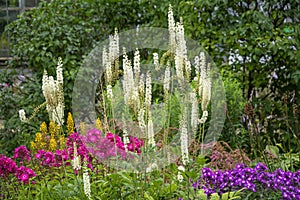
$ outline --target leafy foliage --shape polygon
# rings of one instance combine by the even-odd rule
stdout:
[[[18,111],[19,110],[25,107],[26,111],[32,110],[36,107],[32,103],[32,99],[35,99],[35,104],[41,104],[43,99],[41,92],[32,92],[35,91],[41,91],[40,86],[41,85],[37,84],[39,78],[35,76],[28,77],[16,70],[9,69],[2,72],[0,76],[0,82],[3,86],[0,86],[0,119],[4,121],[3,128],[0,128],[0,153],[4,153],[8,155],[11,155],[16,147],[22,145],[28,145],[30,140],[33,138],[33,134],[38,128],[40,121],[46,120],[47,116],[45,112],[38,113],[36,117],[31,124],[25,124],[20,122]]]
[[[286,116],[291,116],[293,104],[299,105],[300,101],[299,78],[299,36],[300,32],[299,19],[299,0],[296,0],[292,2],[275,0],[267,1],[241,1],[235,0],[233,1],[206,0],[202,1],[173,1],[175,18],[181,16],[185,25],[185,33],[204,47],[217,65],[223,72],[229,116],[236,131],[233,130],[227,118],[227,122],[222,133],[222,139],[235,146],[237,141],[241,141],[239,145],[246,147],[249,152],[252,148],[244,144],[249,144],[249,135],[248,124],[242,123],[241,119],[242,105],[247,99],[251,99],[256,112],[258,121],[260,126],[264,124],[266,118],[272,116],[272,123],[268,123],[265,134],[271,134],[268,140],[264,139],[262,145],[279,143],[283,143],[288,147],[288,141],[295,141],[290,138],[292,130],[284,125]],[[157,8],[154,12],[158,15],[147,25],[152,26],[160,26],[167,27],[166,22],[162,16],[168,11],[167,2],[153,3]],[[283,100],[283,93],[288,100],[289,114],[282,118],[284,107],[282,103],[276,103]],[[299,114],[297,117],[289,118],[289,125],[299,123]],[[236,139],[230,136],[230,132],[240,132]],[[281,132],[280,136],[272,134],[274,130]],[[292,134],[299,135],[299,129]]]
[[[103,40],[117,28],[123,30],[136,27],[136,25],[143,22],[139,15],[142,15],[143,10],[139,7],[139,3],[135,1],[131,2],[108,2],[101,0],[94,1],[86,0],[70,1],[60,1],[57,0],[49,2],[43,2],[39,4],[38,8],[22,13],[17,20],[7,26],[6,29],[10,36],[12,53],[15,58],[9,65],[16,67],[25,61],[27,66],[33,69],[34,73],[42,74],[45,68],[51,76],[54,74],[57,58],[60,57],[64,58],[63,62],[65,82],[64,82],[66,105],[68,111],[71,107],[71,98],[73,83],[84,56],[88,54],[99,41]],[[128,15],[124,13],[132,13]]]

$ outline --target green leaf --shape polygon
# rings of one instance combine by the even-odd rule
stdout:
[[[207,197],[203,189],[199,190],[198,189],[196,196],[198,198],[201,200],[207,200]]]
[[[266,151],[267,151],[276,156],[277,157],[279,157],[279,151],[278,147],[271,145],[267,145],[266,147]]]
[[[149,192],[144,192],[144,198],[147,200],[154,200],[154,198],[147,193]]]
[[[218,194],[216,193],[215,193],[211,195],[210,200],[220,200],[220,198]]]

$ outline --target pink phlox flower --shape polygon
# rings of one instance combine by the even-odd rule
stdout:
[[[29,183],[29,179],[35,177],[36,175],[33,170],[24,166],[20,166],[17,170],[16,173],[16,177],[19,181],[24,183],[27,184]]]
[[[73,146],[74,141],[77,145],[77,146],[81,146],[83,143],[80,135],[78,134],[80,133],[75,132],[70,135],[68,137],[66,144],[67,147],[73,147]]]
[[[50,166],[54,166],[55,164],[55,155],[51,152],[46,152],[44,155],[42,162],[42,165],[46,165],[50,167]]]
[[[36,154],[35,155],[36,159],[38,159],[38,160],[43,158],[45,153],[45,151],[43,150],[38,150]]]
[[[11,158],[4,156],[6,155],[1,154],[0,157],[0,176],[8,176],[10,174],[14,174],[16,172],[17,168],[18,168],[16,163]]]
[[[23,145],[19,147],[18,147],[15,149],[13,158],[15,159],[19,158],[24,161],[25,160],[30,161],[31,159],[29,150],[24,146]]]

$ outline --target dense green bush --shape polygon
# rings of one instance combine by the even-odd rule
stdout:
[[[46,112],[41,112],[37,114],[30,124],[21,123],[19,116],[18,110],[23,109],[28,113],[32,113],[36,106],[40,104],[44,101],[43,98],[42,91],[41,93],[40,77],[32,76],[29,77],[22,75],[20,67],[18,70],[14,70],[10,69],[2,71],[0,75],[0,120],[3,120],[3,128],[0,128],[0,154],[3,153],[10,155],[13,153],[13,149],[20,145],[28,145],[30,140],[32,139],[35,133],[38,128],[41,121],[47,120]],[[34,98],[35,105],[31,103]]]
[[[101,41],[107,39],[108,35],[113,33],[114,29],[117,28],[121,31],[136,28],[137,25],[145,23],[145,17],[142,2],[133,1],[129,2],[115,1],[117,2],[109,2],[101,0],[92,1],[88,0],[69,1],[60,1],[56,0],[49,2],[43,2],[39,4],[38,8],[22,13],[17,20],[7,26],[6,30],[10,36],[12,53],[15,58],[9,65],[15,67],[25,62],[27,67],[33,69],[33,72],[41,75],[45,68],[51,76],[54,74],[58,57],[63,57],[65,83],[64,81],[66,105],[66,110],[70,110],[71,106],[71,97],[74,79],[84,57]]]

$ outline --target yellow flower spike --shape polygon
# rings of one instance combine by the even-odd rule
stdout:
[[[37,146],[35,142],[33,141],[31,141],[30,144],[30,149],[33,151],[37,150]]]
[[[41,143],[43,139],[42,134],[39,132],[36,133],[35,141],[37,144]]]
[[[66,141],[64,137],[65,136],[60,136],[59,139],[59,145],[60,149],[63,149],[65,147],[65,143]]]
[[[52,136],[50,139],[49,146],[49,150],[53,152],[56,150],[57,145],[56,141]]]
[[[85,134],[86,127],[85,122],[80,122],[80,130],[81,134]]]
[[[57,124],[56,126],[55,133],[56,137],[58,138],[61,134],[60,135],[61,126]]]
[[[74,131],[74,121],[71,113],[69,111],[67,119],[67,130],[68,128],[67,132],[68,130],[68,135],[72,134]]]
[[[45,142],[41,142],[39,145],[41,146],[39,146],[40,148],[38,149],[45,149],[46,145],[46,143]]]
[[[43,136],[41,132],[37,132],[35,138],[35,140],[31,142],[35,143],[35,148],[38,150],[42,148],[41,145],[41,144],[43,141]]]
[[[47,126],[45,122],[41,122],[43,123],[40,125],[40,130],[42,134],[46,135],[48,131],[47,128]]]
[[[51,137],[54,137],[56,134],[57,128],[56,124],[52,121],[50,121],[49,126],[49,132]]]
[[[101,132],[103,129],[102,123],[100,119],[100,118],[97,118],[96,123],[96,129],[100,130]]]

